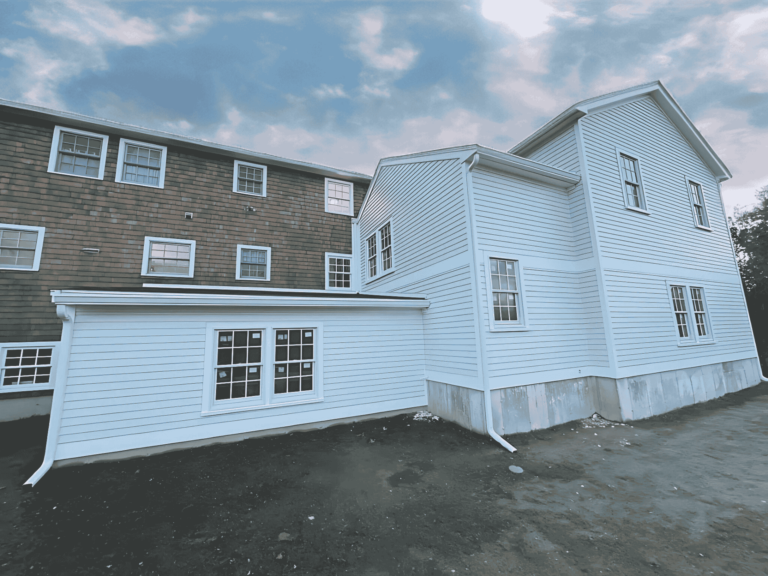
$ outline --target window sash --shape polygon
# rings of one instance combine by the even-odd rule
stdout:
[[[709,225],[704,202],[702,189],[700,185],[693,182],[689,182],[689,186],[693,205],[696,224],[703,227],[709,227]]]
[[[53,347],[29,348],[19,348],[13,347],[6,350],[5,359],[3,365],[0,369],[0,386],[16,386],[50,384],[52,376],[52,361]]]
[[[124,152],[123,171],[122,181],[159,186],[163,150],[126,143]]]
[[[517,261],[495,258],[490,258],[490,271],[493,313],[495,322],[504,322],[521,323],[519,284],[517,269],[518,265]]]
[[[257,194],[260,194],[262,190],[263,180],[263,169],[247,165],[239,164],[238,167],[238,191]]]
[[[56,171],[60,172],[92,177],[98,177],[100,168],[103,142],[102,138],[61,131],[57,151]]]
[[[368,263],[368,274],[369,278],[374,278],[377,274],[377,245],[376,234],[370,236],[367,240],[367,247],[368,255],[367,259]]]
[[[214,395],[215,401],[235,400],[245,398],[257,398],[261,396],[261,385],[263,377],[263,351],[264,331],[257,329],[249,330],[240,329],[236,330],[219,330],[215,332],[217,341],[214,383],[215,390]]]
[[[678,332],[679,339],[689,339],[691,335],[689,328],[689,315],[686,302],[685,287],[683,286],[671,286],[671,293]]]
[[[385,272],[391,268],[392,268],[392,254],[391,231],[391,225],[388,223],[379,230],[381,244],[381,264],[382,272]]]
[[[274,368],[273,389],[275,396],[290,395],[305,392],[313,392],[315,388],[315,338],[316,332],[313,328],[275,329]]]
[[[620,162],[620,166],[625,194],[627,204],[634,208],[645,209],[645,204],[640,180],[639,169],[639,163],[636,159],[621,153],[619,154]]]
[[[240,274],[241,278],[257,279],[266,280],[267,276],[267,250],[261,250],[241,248],[241,255]]]
[[[177,275],[187,276],[190,270],[191,252],[192,248],[190,244],[156,242],[152,240],[150,243],[147,270],[148,274]]]
[[[39,238],[38,232],[34,231],[17,230],[4,228],[0,228],[0,267],[26,270],[30,270],[34,268],[35,255]]]
[[[328,211],[347,215],[350,213],[351,191],[352,188],[351,184],[329,180],[326,183],[326,201]]]
[[[697,330],[698,337],[705,338],[710,336],[708,326],[706,308],[704,303],[703,292],[702,288],[692,287],[690,289],[692,306]]]
[[[329,288],[351,288],[351,260],[352,259],[332,256],[328,256],[328,284]]]

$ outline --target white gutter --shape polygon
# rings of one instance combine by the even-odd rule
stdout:
[[[130,292],[116,292],[81,290],[52,290],[52,302],[58,305],[87,305],[174,306],[281,307],[289,306],[293,307],[388,308],[414,308],[421,309],[430,307],[427,299],[406,299],[378,297],[370,298],[357,297],[337,298],[318,296],[279,296],[243,294],[148,293]]]
[[[410,293],[390,293],[368,292],[363,293],[356,289],[353,282],[353,288],[346,290],[339,289],[333,290],[278,288],[266,288],[251,286],[222,286],[183,284],[167,284],[143,283],[141,287],[148,288],[173,289],[190,289],[197,290],[251,292],[264,292],[314,294],[321,294],[327,296],[342,294],[364,294],[365,296],[398,297],[420,299],[425,299],[428,297],[424,294]],[[357,226],[354,222],[352,226]]]
[[[75,319],[76,309],[62,305],[57,305],[57,316],[63,320],[62,336],[58,354],[58,359],[52,404],[43,463],[37,471],[26,481],[25,485],[34,486],[47,472],[53,464],[57,447],[67,381],[73,333],[73,326]]]
[[[486,348],[485,327],[483,323],[483,313],[480,296],[479,273],[478,263],[480,259],[476,230],[474,222],[474,208],[471,172],[480,161],[480,153],[475,153],[470,164],[465,173],[468,207],[472,263],[471,269],[474,291],[480,344],[478,352],[478,368],[483,383],[486,429],[489,435],[503,447],[512,453],[518,451],[494,430],[493,423],[492,403],[489,377],[485,368],[485,352]]]

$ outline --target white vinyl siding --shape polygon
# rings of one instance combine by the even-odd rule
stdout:
[[[121,139],[118,152],[118,162],[116,172],[116,182],[159,188],[164,188],[164,184],[167,148],[163,146],[126,139]]]
[[[563,170],[576,174],[580,174],[580,167],[578,149],[575,134],[572,127],[524,156],[527,158]]]
[[[233,191],[238,193],[266,197],[267,167],[263,165],[234,160]]]
[[[147,308],[80,308],[75,322],[66,394],[64,401],[57,455],[59,459],[242,433],[425,406],[423,330],[420,310],[278,309],[255,312],[241,308],[204,311],[193,308],[162,310]],[[203,415],[203,383],[206,377],[206,333],[211,322],[215,330],[285,328],[323,325],[322,349],[315,361],[323,382],[323,402],[275,406]],[[273,381],[266,374],[262,380],[262,394]],[[212,379],[214,354],[212,345],[209,361]],[[264,348],[265,359],[275,354],[272,348]]]
[[[45,229],[44,227],[38,227],[4,224],[0,223],[0,269],[24,271],[38,271],[40,266]]]
[[[153,237],[145,237],[144,251],[142,265],[142,276],[158,276],[192,278],[194,274],[195,248],[196,241]]]
[[[103,180],[108,144],[108,136],[60,126],[56,126],[54,130],[48,168],[49,172]]]

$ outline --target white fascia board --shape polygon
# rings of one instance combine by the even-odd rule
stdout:
[[[499,151],[478,146],[477,153],[480,159],[475,166],[481,166],[495,170],[520,176],[529,179],[540,181],[559,188],[566,189],[573,187],[581,180],[580,176],[569,172],[557,169],[547,165]]]
[[[143,283],[143,287],[147,288],[182,289],[226,290],[242,291],[277,292],[312,293],[330,295],[335,295],[340,292],[336,290],[302,289],[278,288],[270,288],[251,286],[246,287],[242,286],[222,286],[200,285]],[[402,293],[398,292],[396,296],[405,298],[422,299],[426,299],[427,295],[415,293]],[[391,297],[393,293],[384,293],[370,292],[366,291],[365,296],[373,296]],[[359,293],[357,291],[352,292]]]
[[[153,306],[216,306],[239,307],[309,307],[372,308],[406,308],[423,309],[429,307],[429,301],[424,299],[412,300],[397,300],[382,298],[350,298],[267,296],[220,294],[167,294],[149,293],[64,290],[51,292],[53,304],[62,305],[130,305]]]
[[[583,110],[573,106],[545,124],[506,152],[510,154],[521,155],[525,155],[532,149],[563,131],[570,125],[574,123],[586,114]]]
[[[366,184],[372,179],[369,175],[322,165],[276,156],[171,133],[74,113],[61,111],[14,101],[0,99],[0,107],[7,107],[20,114],[43,119],[60,124],[64,123],[69,127],[87,130],[107,130],[122,137],[139,139],[150,138],[153,144],[170,145],[206,152],[216,152],[223,153],[232,158],[249,162],[263,163],[317,174],[330,177]]]

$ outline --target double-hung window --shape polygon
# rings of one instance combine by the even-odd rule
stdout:
[[[326,253],[326,290],[351,290],[352,286],[352,279],[351,270],[352,256],[348,255],[331,253]]]
[[[195,240],[186,240],[151,237],[145,237],[144,251],[142,265],[142,275],[149,276],[158,276],[192,278],[194,274],[195,248],[196,244]]]
[[[395,267],[392,225],[391,220],[377,229],[377,231],[369,236],[366,241],[367,265],[367,273],[369,281],[394,271]]]
[[[325,210],[328,212],[352,216],[354,215],[354,188],[352,183],[329,178],[325,178]]]
[[[294,325],[276,322],[264,324],[244,320],[239,322],[221,322],[209,323],[207,329],[204,389],[202,411],[204,415],[232,411],[263,409],[296,403],[322,402],[322,324]]]
[[[259,246],[237,245],[237,251],[236,274],[236,280],[266,281],[270,281],[271,255],[271,248],[267,247]]]
[[[638,158],[617,150],[617,157],[619,166],[619,170],[626,208],[642,212],[647,212],[647,206],[640,167],[640,162]]]
[[[125,139],[121,139],[118,152],[118,161],[116,175],[116,182],[133,184],[163,189],[167,151],[167,147]]]
[[[710,343],[714,342],[705,295],[703,287],[689,285],[682,283],[668,283],[668,290],[674,317],[676,330],[679,344],[684,345]]]
[[[234,165],[233,191],[239,193],[266,197],[267,166],[235,160]]]
[[[689,193],[693,212],[694,222],[697,227],[709,230],[710,229],[706,207],[703,192],[701,185],[693,181],[687,180],[690,195]]]
[[[72,175],[103,180],[108,142],[108,136],[64,127],[55,126],[51,150],[49,157],[48,172]]]
[[[0,269],[24,271],[39,271],[45,228],[38,227],[4,224],[0,224]]]
[[[31,344],[3,344],[0,348],[0,392],[11,392],[28,387],[45,389],[52,388],[53,382],[54,355],[55,343]]]
[[[524,327],[524,317],[522,308],[521,283],[519,262],[511,259],[491,257],[488,261],[488,273],[486,279],[489,289],[491,319],[491,327],[499,329]]]

